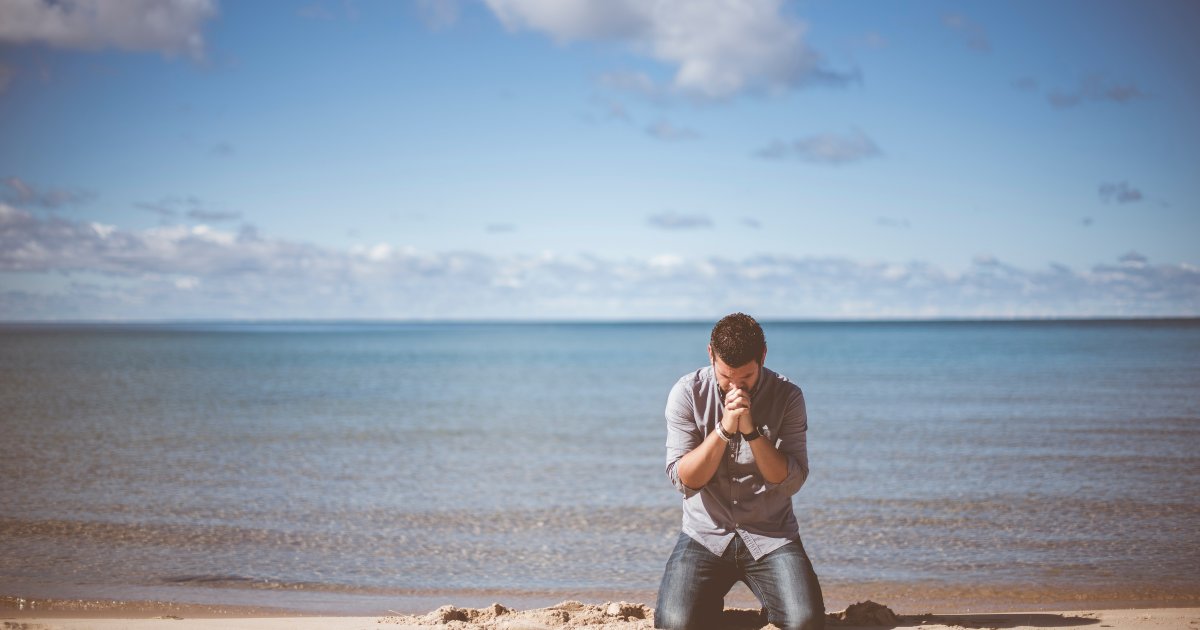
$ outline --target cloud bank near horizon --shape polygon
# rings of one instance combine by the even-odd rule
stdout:
[[[1200,316],[1200,268],[1186,264],[1154,264],[1132,251],[1116,262],[1078,271],[1058,264],[1039,270],[1022,269],[989,257],[978,257],[965,272],[953,272],[922,262],[891,263],[817,257],[761,255],[744,258],[659,256],[620,259],[583,255],[538,254],[491,255],[472,252],[427,252],[384,243],[340,249],[267,237],[248,224],[233,232],[200,225],[161,226],[139,231],[55,216],[46,217],[0,203],[0,320],[294,319],[301,318],[444,319],[563,319],[708,318],[736,309],[767,318],[863,318],[1173,316]]]

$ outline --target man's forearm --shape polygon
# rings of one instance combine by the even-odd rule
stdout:
[[[683,456],[677,463],[677,471],[681,482],[686,486],[694,490],[698,490],[707,484],[715,474],[726,451],[726,442],[713,430],[701,444]]]
[[[782,453],[764,436],[749,442],[757,467],[764,480],[770,483],[780,483],[786,478],[788,470],[788,461],[786,456]]]

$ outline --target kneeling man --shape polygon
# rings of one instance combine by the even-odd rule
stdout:
[[[713,328],[708,349],[710,365],[682,377],[671,390],[667,404],[666,474],[684,497],[682,531],[666,566],[656,603],[655,628],[688,629],[717,627],[724,604],[724,597],[738,580],[744,581],[766,609],[768,621],[783,630],[798,629],[818,630],[824,627],[824,605],[818,580],[802,545],[790,497],[801,488],[808,474],[806,440],[807,420],[803,394],[796,384],[763,366],[767,350],[762,328],[751,316],[736,312],[721,319]]]

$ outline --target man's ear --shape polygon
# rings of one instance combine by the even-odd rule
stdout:
[[[765,364],[765,360],[767,353],[767,348],[764,344],[764,347],[760,361],[760,366],[764,365]]]
[[[711,362],[715,362],[713,351],[710,343],[708,346],[707,344],[707,353]]]

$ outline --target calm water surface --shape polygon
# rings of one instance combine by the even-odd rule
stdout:
[[[651,599],[678,528],[680,498],[663,475],[664,401],[673,380],[704,363],[709,324],[431,324],[413,325],[179,324],[111,326],[9,326],[0,328],[0,427],[6,447],[0,463],[0,595],[166,599],[311,607],[337,612],[380,612],[418,595],[449,601],[455,593],[556,598],[560,594],[630,593]],[[1115,322],[767,323],[768,365],[799,383],[807,395],[812,475],[794,500],[804,542],[828,591],[868,596],[882,588],[949,593],[1056,592],[1063,598],[1200,599],[1200,321]]]

